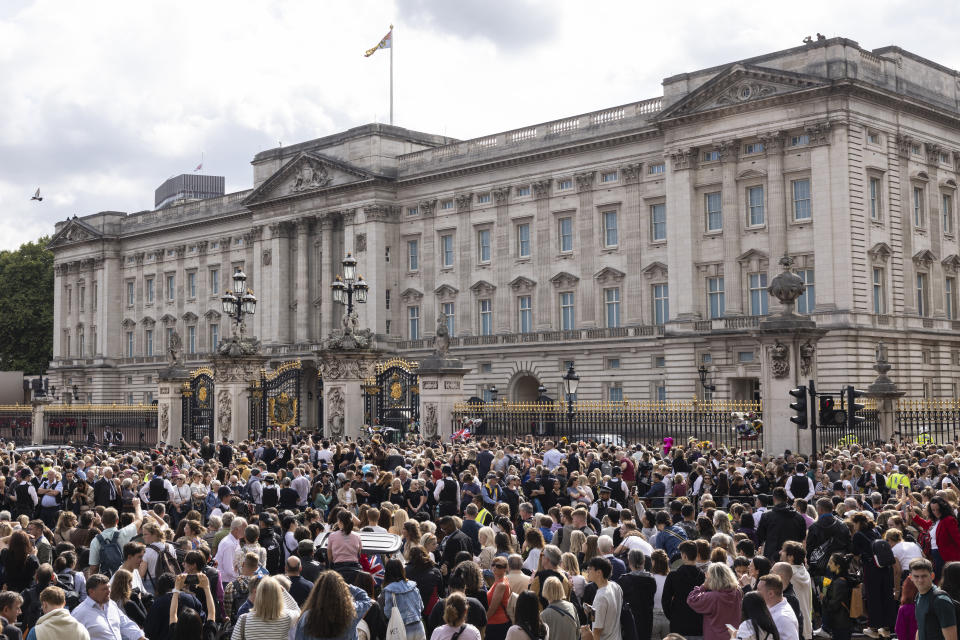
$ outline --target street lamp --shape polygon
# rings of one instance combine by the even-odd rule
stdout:
[[[574,410],[573,407],[573,398],[575,397],[580,380],[580,375],[575,371],[573,361],[571,361],[568,369],[563,378],[566,393],[567,403],[567,409],[568,427],[572,427],[572,422]]]
[[[356,268],[357,260],[348,252],[347,257],[342,261],[343,271],[343,277],[337,275],[331,286],[334,302],[346,305],[348,317],[354,314],[354,298],[357,303],[366,303],[369,286],[361,275],[357,275]]]
[[[233,284],[233,290],[227,290],[221,297],[222,307],[225,315],[232,319],[241,333],[244,325],[244,315],[254,315],[256,308],[257,300],[254,294],[245,285],[247,277],[241,269],[237,268],[232,276]]]
[[[489,391],[490,397],[490,402],[494,404],[497,400],[497,396],[498,392],[497,387],[495,384],[490,387]]]
[[[716,390],[715,385],[707,384],[707,378],[709,371],[705,365],[701,365],[698,369],[699,378],[703,389],[706,391],[712,392]]]

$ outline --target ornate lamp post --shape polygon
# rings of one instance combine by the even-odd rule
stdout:
[[[238,331],[242,336],[244,325],[244,316],[248,314],[253,315],[256,309],[257,299],[250,289],[246,289],[245,285],[247,278],[243,271],[238,268],[232,277],[233,283],[233,291],[226,290],[221,298],[223,312],[235,322],[235,335]]]
[[[699,378],[701,383],[702,388],[706,391],[713,392],[716,390],[716,386],[711,384],[707,383],[709,372],[705,365],[701,365],[698,369]]]
[[[496,403],[497,399],[498,390],[495,384],[490,387],[489,391],[490,397],[490,403]]]
[[[567,403],[567,409],[568,427],[572,429],[572,421],[574,413],[574,409],[573,400],[576,394],[580,379],[579,375],[575,370],[572,360],[569,367],[563,378],[565,387]]]
[[[338,275],[331,286],[335,303],[346,305],[346,319],[353,320],[356,316],[354,305],[354,298],[358,304],[366,303],[369,287],[361,275],[357,276],[356,269],[357,260],[348,252],[347,257],[342,261],[343,269],[343,276]],[[345,328],[352,328],[353,322],[344,322]]]

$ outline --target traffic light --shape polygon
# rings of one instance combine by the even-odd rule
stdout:
[[[796,398],[796,402],[789,403],[790,408],[796,412],[796,415],[790,418],[790,421],[798,425],[799,429],[807,429],[809,426],[807,406],[807,390],[806,386],[801,386],[789,391],[790,395]]]
[[[856,426],[865,422],[866,417],[856,415],[859,411],[865,408],[864,404],[856,402],[856,399],[865,395],[865,392],[857,389],[852,386],[847,386],[845,389],[847,404],[847,427],[850,431]]]
[[[836,409],[834,400],[832,396],[824,396],[820,398],[819,415],[819,424],[822,426],[840,426],[846,423],[847,417],[847,412],[841,409]]]

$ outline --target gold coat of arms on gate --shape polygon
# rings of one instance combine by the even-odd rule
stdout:
[[[197,391],[197,400],[198,404],[202,407],[207,404],[208,394],[207,386],[205,384],[201,384]]]
[[[274,427],[284,428],[295,426],[296,422],[298,399],[292,398],[285,392],[281,392],[280,396],[268,398],[268,414],[269,426]]]

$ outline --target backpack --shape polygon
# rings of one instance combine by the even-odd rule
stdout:
[[[637,630],[633,614],[628,604],[624,601],[620,614],[620,623],[622,640],[638,640]]]
[[[245,579],[238,579],[233,582],[232,601],[232,616],[231,623],[236,624],[239,609],[247,599],[249,595],[249,581]]]
[[[283,556],[280,545],[275,534],[271,532],[269,535],[262,537],[260,543],[266,551],[266,567],[270,574],[275,575],[283,573]]]
[[[871,551],[875,565],[880,568],[886,568],[891,567],[895,564],[896,560],[891,547],[883,538],[872,541],[871,546]]]
[[[156,578],[165,573],[171,573],[177,576],[181,571],[181,565],[176,556],[170,553],[169,548],[163,543],[159,549],[154,543],[146,546],[157,553],[158,557],[155,564],[155,571],[152,575],[148,570],[148,575],[151,581],[155,584]]]
[[[99,543],[99,573],[108,576],[112,576],[119,568],[123,562],[123,554],[118,542],[120,531],[116,530],[108,542],[101,532],[95,538]]]
[[[808,558],[808,563],[817,575],[824,575],[827,571],[827,567],[831,555],[835,552],[844,551],[845,544],[841,536],[837,535],[830,535],[824,542],[811,552]],[[847,526],[840,523],[838,523],[842,526]],[[836,524],[831,528],[836,528]]]

